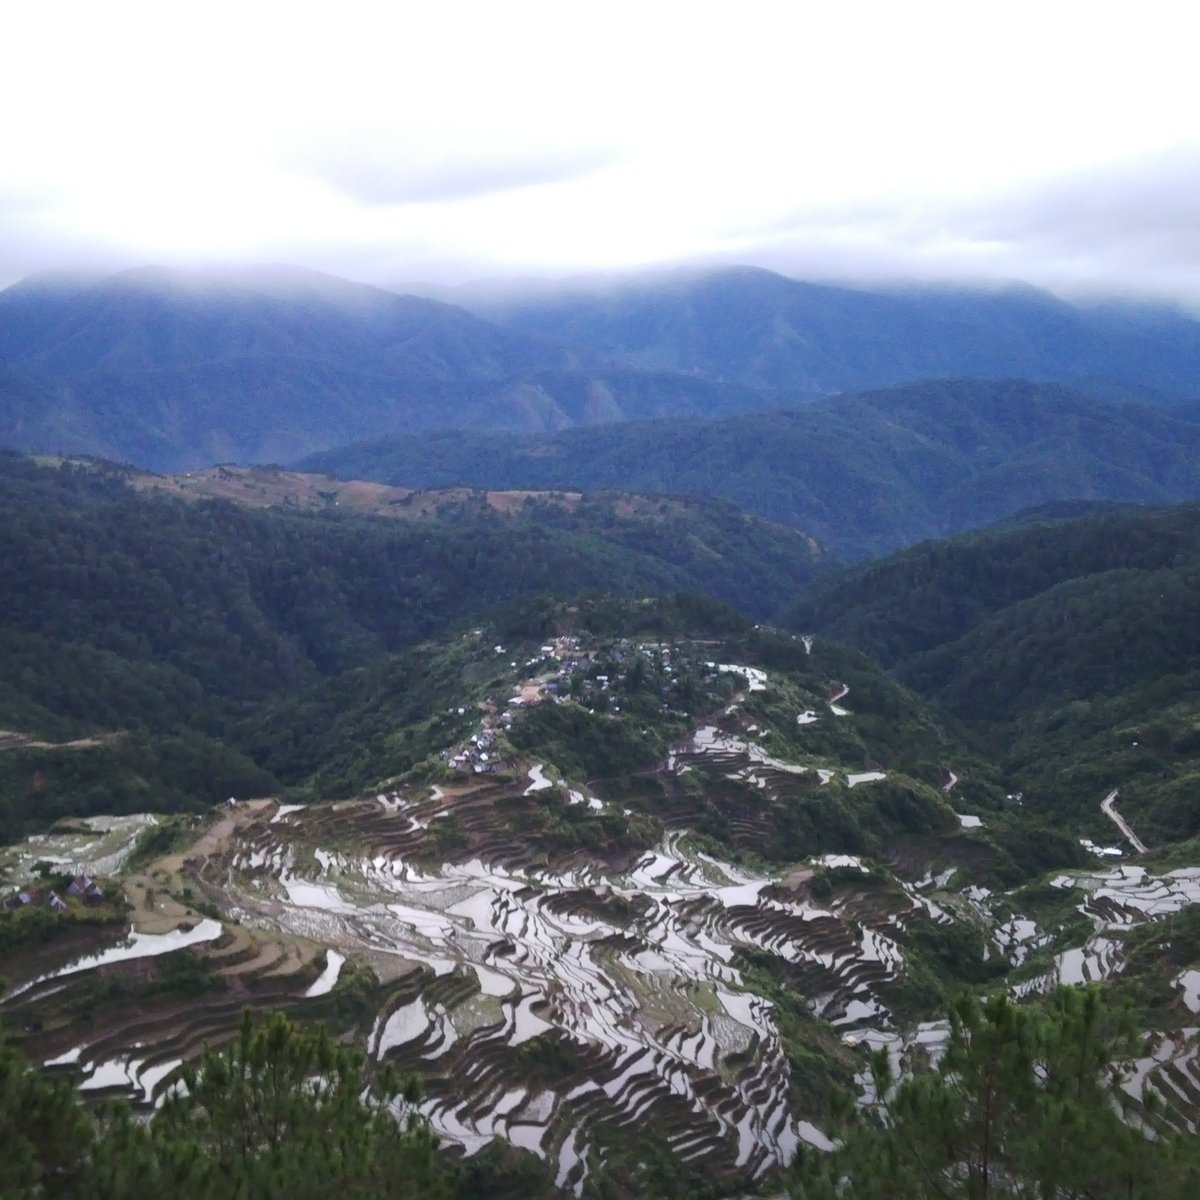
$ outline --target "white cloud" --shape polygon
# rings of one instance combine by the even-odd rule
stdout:
[[[291,259],[378,280],[600,269],[685,259],[742,258],[829,274],[1022,275],[1045,283],[1100,282],[1200,296],[1200,262],[1180,171],[1161,168],[1197,152],[1191,43],[1184,5],[888,3],[447,3],[442,5],[217,3],[195,6],[119,3],[26,5],[8,16],[0,84],[0,281],[41,265],[117,260]],[[1082,213],[1076,199],[1087,180],[1106,182],[1109,206]]]

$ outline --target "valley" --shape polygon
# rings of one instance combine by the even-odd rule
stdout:
[[[736,1196],[925,1200],[923,1155],[952,1194],[978,1156],[980,1052],[1005,1059],[1012,1177],[1099,1179],[1090,1196],[1144,1168],[1143,1200],[1190,1195],[1200,1121],[1200,476],[1198,325],[1180,310],[1062,302],[1029,291],[829,288],[739,268],[448,305],[285,267],[27,280],[0,295],[0,633],[0,1084],[46,1196],[83,1180],[114,1200],[157,1191],[225,1200],[227,1132],[258,1117],[265,1085],[288,1112],[236,1168],[247,1196],[264,1170],[291,1196],[342,1190],[348,1162],[412,1200],[728,1200]],[[26,1113],[60,1114],[53,1146]]]
[[[0,87],[8,96],[0,169],[0,1200],[1196,1200],[1200,1192],[1200,184],[1193,27],[1182,4],[1006,8],[918,5],[288,5],[14,5]]]
[[[697,1172],[736,1187],[776,1179],[801,1142],[828,1148],[828,1087],[863,1088],[862,1048],[885,1046],[898,1062],[938,1043],[940,997],[967,980],[1001,982],[1023,997],[1061,983],[1120,982],[1133,938],[1200,902],[1200,868],[1159,867],[1127,844],[1119,866],[1095,865],[1002,884],[996,871],[1012,809],[949,743],[929,785],[909,775],[936,731],[910,726],[905,752],[860,756],[881,701],[866,680],[852,687],[835,646],[774,633],[647,641],[592,632],[603,610],[559,611],[550,641],[500,647],[475,637],[479,657],[517,656],[479,699],[463,695],[464,733],[418,773],[361,797],[317,805],[231,798],[207,816],[86,818],[4,850],[0,867],[14,884],[37,887],[56,871],[101,875],[123,891],[128,912],[80,939],[66,930],[4,962],[9,982],[0,1010],[22,1049],[93,1096],[124,1095],[143,1107],[158,1104],[205,1041],[230,1036],[243,1006],[323,1020],[354,1036],[372,1058],[423,1078],[421,1109],[435,1132],[470,1158],[496,1137],[537,1156],[562,1192],[584,1196],[590,1178],[658,1145],[684,1181]],[[1179,1129],[1200,1120],[1194,967],[1161,978],[1169,996],[1129,1086],[1135,1099],[1152,1088]],[[691,688],[706,688],[709,707],[699,719],[664,713],[662,752],[611,767],[594,740],[639,725]],[[789,832],[800,811],[820,814],[807,838]]]

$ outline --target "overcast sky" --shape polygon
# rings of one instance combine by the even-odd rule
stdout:
[[[42,268],[248,261],[293,262],[381,284],[569,274],[698,261],[756,263],[800,276],[857,279],[1022,279],[1054,288],[1146,292],[1200,304],[1200,93],[1195,58],[1200,19],[1185,2],[994,3],[990,0],[785,3],[586,0],[392,3],[55,3],[8,5],[0,54],[0,285]]]

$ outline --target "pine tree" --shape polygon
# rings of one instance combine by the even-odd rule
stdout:
[[[885,1050],[874,1055],[871,1064],[879,1109],[865,1114],[845,1109],[842,1141],[831,1155],[805,1151],[797,1159],[792,1195],[798,1200],[1155,1200],[1181,1200],[1200,1194],[1200,1153],[1193,1138],[1178,1135],[1156,1117],[1154,1104],[1135,1111],[1121,1085],[1124,1075],[1119,1063],[1135,1053],[1137,1040],[1127,1014],[1109,1011],[1096,989],[1059,989],[1041,1004],[1019,1005],[1002,993],[982,1003],[966,994],[952,1006],[948,1045],[934,1069],[895,1082]]]
[[[167,1101],[150,1129],[163,1175],[186,1195],[217,1200],[328,1199],[332,1194],[350,1200],[387,1196],[396,1200],[435,1200],[446,1193],[446,1174],[436,1155],[437,1142],[414,1108],[419,1096],[415,1082],[402,1083],[390,1068],[372,1074],[362,1054],[333,1042],[323,1029],[303,1030],[278,1013],[256,1027],[247,1013],[238,1038],[225,1052],[206,1051],[199,1068],[185,1072],[180,1092]]]
[[[41,1195],[49,1197],[71,1195],[72,1180],[85,1165],[91,1138],[91,1126],[78,1101],[75,1091],[67,1081],[50,1081],[30,1069],[27,1063],[10,1048],[0,1043],[0,1197]]]
[[[415,1106],[419,1098],[415,1082],[402,1083],[389,1068],[374,1073],[362,1055],[333,1041],[323,1029],[301,1029],[277,1014],[256,1026],[247,1012],[238,1038],[225,1051],[206,1050],[199,1066],[183,1071],[181,1085],[147,1124],[120,1101],[88,1109],[68,1081],[48,1079],[10,1049],[0,1045],[0,1198],[61,1198],[72,1200],[143,1200],[148,1196],[170,1196],[180,1200],[449,1200],[455,1176]]]

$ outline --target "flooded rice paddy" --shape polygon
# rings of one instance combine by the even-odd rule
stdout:
[[[445,985],[409,996],[378,1017],[368,1042],[372,1054],[423,1067],[486,1061],[545,1039],[562,1061],[589,1065],[558,1080],[523,1080],[504,1070],[428,1098],[424,1108],[435,1129],[472,1152],[497,1135],[557,1158],[560,1173],[578,1172],[587,1137],[580,1113],[619,1123],[641,1119],[652,1107],[673,1113],[680,1156],[699,1157],[723,1144],[735,1167],[757,1173],[787,1162],[807,1129],[789,1112],[789,1068],[769,1002],[748,989],[735,952],[749,948],[812,966],[827,980],[821,1005],[842,1020],[887,1014],[872,986],[893,976],[903,958],[897,944],[883,933],[779,894],[774,881],[696,851],[675,834],[619,872],[594,863],[565,873],[472,860],[421,867],[381,841],[380,817],[407,833],[411,822],[399,797],[383,795],[374,802],[376,813],[346,809],[347,832],[370,814],[372,847],[351,848],[352,833],[336,849],[312,844],[303,813],[262,825],[254,841],[231,855],[220,887],[245,926],[297,936],[331,947],[327,967],[308,994],[320,994],[348,954],[367,958],[382,977],[422,969]],[[536,766],[526,787],[550,786]]]
[[[753,987],[749,964],[767,961],[849,1045],[887,1050],[896,1067],[938,1056],[947,1036],[943,1022],[899,1030],[888,1001],[906,968],[905,935],[915,925],[967,920],[987,931],[988,951],[1027,973],[1019,992],[1108,978],[1123,968],[1123,931],[1200,901],[1200,869],[1155,873],[1128,864],[1060,876],[1053,885],[1076,891],[1093,930],[1083,944],[1049,956],[1049,932],[936,857],[901,879],[853,855],[823,855],[773,875],[721,860],[679,828],[639,855],[570,854],[553,868],[505,826],[505,804],[544,805],[586,818],[616,809],[546,763],[526,762],[512,781],[481,779],[332,805],[273,805],[231,820],[231,835],[189,865],[197,890],[222,918],[196,917],[169,934],[141,933],[20,982],[3,1001],[15,1011],[68,993],[75,982],[191,946],[225,976],[229,994],[206,1015],[184,1005],[159,1018],[157,1041],[124,1013],[89,1038],[55,1041],[44,1065],[74,1075],[88,1092],[121,1092],[149,1105],[161,1098],[177,1068],[221,1022],[231,1023],[245,995],[299,1007],[328,1005],[353,973],[369,967],[378,1004],[365,1039],[370,1055],[425,1078],[424,1112],[437,1132],[472,1154],[499,1136],[552,1162],[559,1187],[579,1194],[606,1138],[651,1125],[680,1159],[756,1178],[788,1163],[801,1141],[828,1147],[826,1136],[796,1107],[796,1087],[774,1004]],[[784,800],[789,786],[824,787],[835,779],[853,789],[885,780],[887,771],[792,763],[764,750],[766,731],[744,721],[737,730],[704,724],[675,746],[660,770],[674,779],[698,768],[739,785],[754,804]],[[118,872],[153,816],[82,821],[8,851],[4,866],[18,883],[40,862],[109,876]],[[1194,1077],[1194,1031],[1158,1040],[1132,1071],[1131,1096]],[[842,873],[840,890],[818,902],[802,882],[821,868]],[[429,844],[468,827],[475,834],[468,851],[430,859]],[[1173,982],[1183,1007],[1200,1012],[1200,971],[1185,971]],[[714,671],[742,675],[749,693],[768,688],[765,671],[713,662]],[[841,683],[825,703],[835,717],[852,718]],[[984,828],[981,817],[959,815],[964,832]],[[807,708],[795,718],[800,727],[825,718]],[[869,1103],[870,1080],[858,1079]]]

